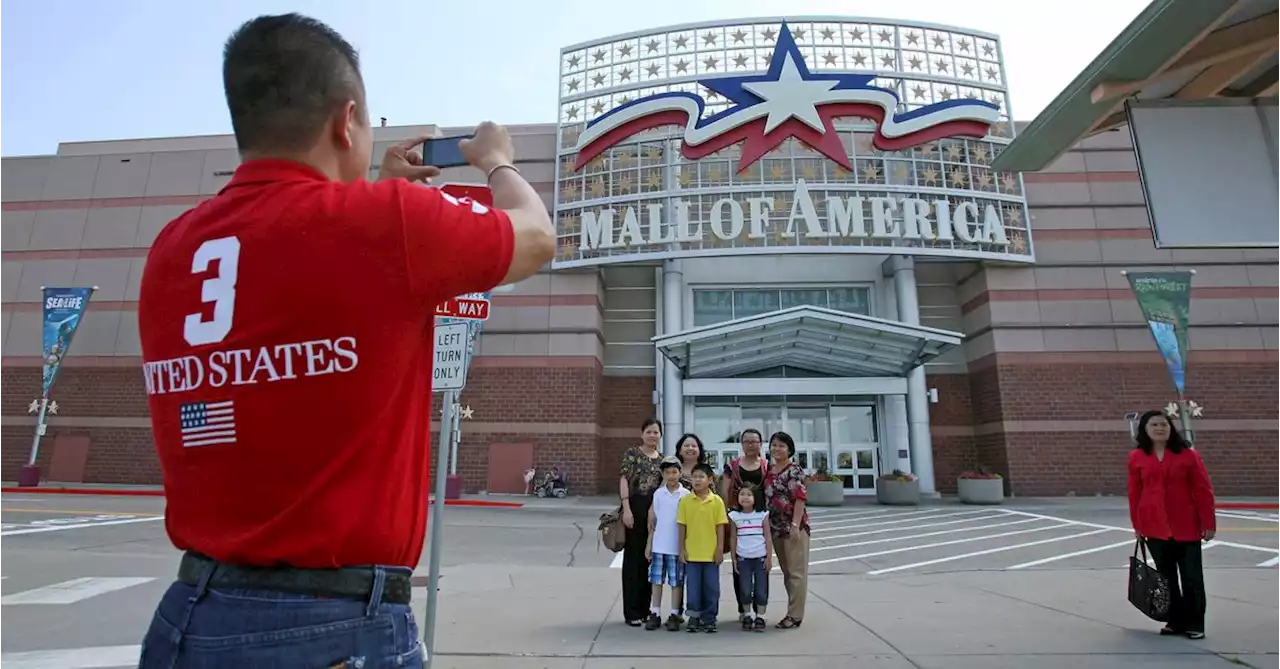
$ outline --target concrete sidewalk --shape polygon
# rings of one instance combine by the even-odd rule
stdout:
[[[974,572],[884,578],[814,575],[803,628],[787,631],[770,628],[763,634],[745,633],[736,627],[727,566],[722,588],[721,627],[717,635],[674,633],[627,627],[621,621],[618,570],[466,567],[448,570],[442,583],[435,669],[668,669],[675,663],[692,662],[701,669],[747,669],[783,666],[798,669],[1025,669],[1114,669],[1118,667],[1248,667],[1277,668],[1277,580],[1275,570],[1219,570],[1208,573],[1209,605],[1208,639],[1197,641],[1157,636],[1159,625],[1144,618],[1126,602],[1124,569],[1068,571]],[[776,573],[771,584],[770,623],[785,615],[785,592]]]

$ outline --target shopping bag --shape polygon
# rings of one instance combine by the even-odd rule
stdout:
[[[1168,622],[1171,602],[1170,588],[1167,579],[1148,562],[1145,540],[1140,538],[1136,543],[1134,553],[1130,559],[1128,591],[1128,599],[1131,604],[1150,619],[1160,622]]]

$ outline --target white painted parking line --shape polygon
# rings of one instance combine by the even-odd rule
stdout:
[[[7,605],[50,604],[72,604],[96,596],[150,582],[156,579],[149,577],[83,577],[11,595],[0,596],[0,604]]]
[[[899,518],[892,520],[880,520],[876,522],[866,523],[861,522],[849,523],[827,527],[814,528],[812,533],[817,534],[824,532],[852,529],[860,529],[869,527],[898,526],[902,522]],[[941,518],[956,517],[989,513],[989,510],[984,510],[944,513],[907,519],[909,523],[923,520],[933,520]]]
[[[818,561],[810,561],[809,566],[839,562],[919,550],[986,540],[1068,527],[1072,524],[1068,522],[1049,526],[982,536],[900,548],[883,551],[841,557]]]
[[[875,540],[819,547],[810,549],[810,553],[826,550],[831,550],[899,541],[964,532],[969,532],[985,530],[993,528],[1037,522],[1043,522],[1036,519],[1023,519],[989,525],[976,526],[930,532],[912,535],[898,536]]]
[[[1262,515],[1235,513],[1218,510],[1215,515],[1220,517],[1276,523],[1280,524],[1280,518]]]
[[[0,657],[0,663],[6,669],[104,669],[115,667],[136,666],[142,653],[139,645],[82,648],[59,650],[46,650],[4,653]]]
[[[810,522],[810,527],[824,526],[850,522],[852,520],[863,520],[887,518],[905,518],[918,515],[939,513],[937,509],[922,510],[909,512],[886,512],[880,511],[860,516],[856,518],[844,518],[833,520]]]
[[[867,526],[886,525],[892,525],[881,529],[820,537],[821,540],[826,541],[890,532],[905,531],[934,527],[999,519],[1008,517],[1008,514],[998,513],[996,515],[992,515],[916,525],[900,526],[890,523],[871,524]],[[990,511],[982,511],[964,512],[973,514],[986,513]],[[916,518],[912,521],[929,520],[929,518]]]
[[[868,575],[878,575],[953,561],[1012,550],[1100,534],[1112,530],[1108,529],[1097,529],[1062,537],[1056,537],[1037,541],[1011,545],[940,558],[878,570],[868,572]],[[1065,527],[1071,523],[1068,523],[1057,527]]]
[[[1096,553],[1121,547],[1130,546],[1135,545],[1132,539],[1117,543],[1068,553],[1028,562],[1022,563],[1008,567],[1007,570],[1015,570],[1038,566],[1065,559]]]
[[[84,522],[73,524],[59,524],[29,527],[18,529],[7,529],[0,532],[0,537],[70,530],[92,527],[99,527],[158,521],[163,520],[164,516],[153,516],[151,517],[130,518],[89,522]]]
[[[1268,560],[1258,564],[1257,567],[1274,567],[1280,564],[1280,554],[1276,557]]]

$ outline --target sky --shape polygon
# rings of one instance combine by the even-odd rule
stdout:
[[[761,17],[820,15],[912,20],[970,28],[1000,36],[1010,85],[1009,103],[1017,120],[1031,120],[1065,88],[1147,4],[1149,0],[1074,0],[1070,2],[1028,2],[1024,0],[914,0],[907,2],[852,0],[643,0],[618,4],[599,0],[380,0],[363,4],[350,0],[257,0],[9,0],[0,14],[0,156],[53,154],[61,142],[230,133],[230,123],[221,88],[220,69],[222,43],[239,24],[258,15],[297,11],[327,22],[359,49],[373,118],[387,117],[390,125],[435,124],[443,126],[472,125],[484,120],[510,124],[554,122],[560,48],[620,33],[691,22]]]

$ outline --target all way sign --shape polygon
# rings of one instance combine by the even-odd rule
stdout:
[[[469,320],[487,320],[489,315],[490,301],[482,294],[470,294],[465,296],[461,296],[445,301],[436,307],[435,316]]]
[[[444,325],[439,325],[434,328],[434,352],[432,386],[433,392],[448,391],[458,391],[464,388],[466,380],[466,363],[470,326],[465,322],[457,322]]]

